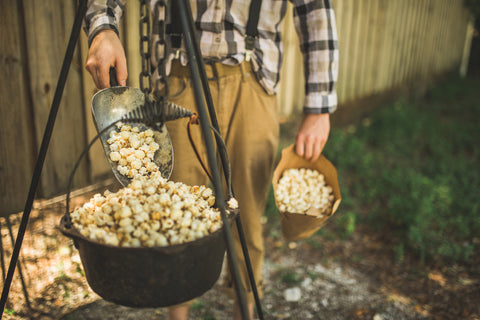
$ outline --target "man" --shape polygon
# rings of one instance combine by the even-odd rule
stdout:
[[[279,127],[275,94],[278,82],[282,58],[280,28],[286,12],[287,1],[263,0],[258,25],[258,34],[250,60],[246,59],[245,36],[249,12],[250,1],[214,0],[190,1],[215,107],[220,129],[230,155],[233,188],[239,201],[240,215],[259,292],[262,296],[262,270],[264,251],[260,218],[263,213],[278,145]],[[295,26],[299,37],[305,65],[306,95],[304,105],[304,115],[296,139],[296,153],[312,161],[318,159],[327,140],[330,128],[329,116],[336,108],[336,93],[334,87],[337,78],[338,54],[335,21],[330,0],[293,0]],[[115,66],[117,79],[120,85],[126,85],[127,68],[124,50],[118,37],[117,24],[121,16],[126,0],[90,0],[85,25],[90,45],[86,67],[99,89],[109,87],[109,69]],[[171,121],[167,126],[174,147],[175,161],[171,179],[193,185],[207,184],[208,180],[194,155],[186,136],[185,124],[181,121]],[[171,54],[167,63],[170,86],[169,100],[181,106],[195,111],[196,106],[192,91],[187,58],[183,46],[177,55]],[[253,317],[253,298],[240,245],[233,227],[243,287],[247,295],[249,314]],[[188,304],[169,308],[170,319],[188,319]],[[239,304],[235,303],[234,319],[240,319]],[[196,142],[201,139],[198,131]]]

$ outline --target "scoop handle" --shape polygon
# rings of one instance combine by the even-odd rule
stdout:
[[[117,80],[116,73],[116,69],[113,67],[111,67],[109,71],[110,82],[110,86],[112,87],[119,86],[119,84]]]

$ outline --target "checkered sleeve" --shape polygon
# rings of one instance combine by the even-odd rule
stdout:
[[[293,0],[294,8],[294,21],[297,34],[299,35],[300,45],[304,60],[305,80],[305,92],[304,113],[330,113],[334,112],[337,106],[337,95],[335,89],[338,73],[338,43],[334,12],[330,0]]]
[[[118,35],[118,25],[119,21],[122,16],[124,7],[126,3],[126,0],[89,0],[88,3],[87,12],[85,16],[83,27],[88,37],[88,44],[90,45],[94,37],[101,31],[107,29],[114,30]]]

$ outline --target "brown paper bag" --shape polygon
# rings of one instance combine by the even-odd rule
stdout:
[[[282,231],[285,238],[291,241],[305,239],[309,237],[324,226],[326,221],[335,213],[341,201],[340,191],[336,169],[331,162],[322,155],[317,161],[311,162],[297,155],[294,150],[294,144],[282,150],[281,158],[274,171],[272,181],[274,192],[275,193],[280,178],[285,170],[295,168],[315,169],[324,175],[326,184],[332,187],[334,197],[332,209],[330,213],[321,215],[320,210],[316,209],[311,209],[305,213],[300,213],[280,212],[281,216]]]

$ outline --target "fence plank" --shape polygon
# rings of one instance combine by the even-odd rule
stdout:
[[[352,0],[341,0],[338,2],[342,2],[342,22],[341,33],[339,33],[339,67],[338,88],[337,92],[339,99],[339,103],[343,102],[348,101],[349,80],[348,80],[351,75],[350,68],[351,55],[350,51],[352,46],[350,41],[351,37],[353,15]]]
[[[411,67],[411,57],[413,50],[413,42],[414,26],[415,10],[415,6],[416,0],[409,0],[404,2],[406,7],[406,24],[404,27],[405,32],[404,36],[405,38],[404,47],[404,51],[403,64],[401,74],[401,83],[405,83],[408,78],[408,72]]]
[[[461,62],[455,57],[461,56],[463,57],[465,46],[465,41],[467,37],[468,32],[463,32],[468,29],[468,23],[470,19],[469,15],[465,12],[462,1],[457,0],[452,2],[451,1],[448,11],[448,15],[453,15],[463,17],[463,19],[454,20],[450,22],[452,26],[448,30],[447,42],[449,42],[453,44],[450,50],[448,50],[448,66],[460,66]]]
[[[400,78],[402,62],[402,53],[403,45],[405,37],[403,37],[403,28],[405,24],[405,13],[406,7],[403,2],[396,1],[395,20],[395,29],[393,30],[394,34],[394,57],[392,60],[392,71],[391,88],[397,87],[400,82]]]
[[[447,42],[455,43],[449,51],[448,49],[447,61],[449,65],[455,64],[455,56],[459,54],[462,50],[463,53],[464,38],[460,36],[459,29],[460,21],[451,21],[451,28],[448,28]],[[450,1],[450,5],[448,11],[451,14],[455,14],[461,16],[460,10],[457,10],[462,6],[459,6],[458,0]]]
[[[128,86],[135,87],[139,88],[139,77],[141,70],[141,61],[139,43],[139,26],[140,12],[139,3],[135,1],[129,1],[126,6],[124,15],[124,20],[126,27],[124,28],[125,36],[125,46],[128,65],[128,71],[129,75],[128,80]]]
[[[447,72],[451,65],[452,67],[452,62],[450,58],[452,52],[458,48],[459,44],[459,39],[462,37],[451,38],[451,32],[454,28],[454,21],[449,21],[448,16],[453,10],[452,6],[454,3],[454,1],[448,1],[445,6],[443,16],[445,23],[445,40],[443,44],[444,50],[444,56],[442,60],[442,66],[443,64],[442,71]]]
[[[427,3],[424,14],[424,23],[425,21],[423,32],[423,36],[422,49],[421,53],[420,60],[421,80],[426,80],[428,71],[431,51],[430,52],[430,47],[432,42],[432,38],[430,32],[433,19],[432,17],[433,15],[432,0],[426,0]]]
[[[396,39],[396,17],[398,17],[398,2],[389,2],[387,9],[387,15],[389,23],[387,29],[386,38],[387,44],[387,50],[385,53],[385,60],[386,64],[385,69],[384,89],[389,90],[393,85],[393,74],[395,62],[395,53],[397,52]]]
[[[372,8],[372,0],[362,0],[363,5],[361,9],[360,14],[363,18],[360,24],[360,27],[363,32],[361,32],[361,38],[359,44],[360,44],[358,73],[359,73],[358,81],[356,84],[357,88],[357,92],[356,96],[362,96],[369,90],[366,88],[366,84],[370,75],[367,70],[367,66],[369,58],[368,57],[372,54],[371,49],[371,45],[373,32],[372,28],[371,19],[373,19],[371,8]]]
[[[26,40],[30,71],[29,78],[37,144],[41,141],[53,98],[54,93],[71,30],[75,7],[73,1],[66,1],[60,2],[53,0],[40,1],[30,0],[24,0],[25,18]],[[69,73],[53,133],[42,174],[41,185],[41,196],[48,197],[61,192],[65,192],[68,184],[68,180],[74,164],[85,145],[83,102],[81,91],[81,75],[79,58],[77,53]],[[75,186],[82,186],[88,184],[88,171],[84,161],[78,170],[75,179]]]
[[[421,32],[422,18],[425,1],[416,1],[414,5],[414,10],[415,16],[413,24],[414,24],[414,31],[412,35],[413,40],[412,41],[412,50],[410,58],[411,58],[410,63],[410,67],[407,76],[408,80],[413,80],[416,78],[418,71],[417,72],[418,64],[418,60],[421,44],[418,40],[421,36]]]
[[[35,146],[32,136],[31,112],[25,78],[27,63],[21,51],[23,37],[21,18],[18,13],[20,4],[15,0],[0,1],[0,74],[0,106],[1,110],[0,125],[0,198],[0,216],[5,216],[11,213],[21,211],[25,202],[32,173],[32,168]]]
[[[445,0],[438,2],[436,8],[435,12],[436,26],[438,28],[438,32],[435,33],[434,52],[432,63],[432,70],[435,72],[440,72],[440,62],[442,51],[442,42],[444,41],[445,33],[444,26],[444,22],[442,18],[445,4]]]
[[[97,134],[97,131],[93,119],[91,111],[91,102],[94,94],[98,91],[94,83],[90,74],[82,67],[82,85],[83,89],[82,92],[84,103],[84,108],[85,126],[87,141],[89,142],[93,140]],[[93,144],[88,153],[89,177],[91,181],[95,181],[104,176],[110,172],[110,167],[105,156],[101,143],[98,141]],[[88,55],[88,41],[85,33],[83,31],[80,38],[80,44],[82,60],[84,64]]]
[[[333,0],[332,3],[335,15],[336,24],[337,30],[337,35],[340,40],[342,33],[343,35],[344,1],[342,0]],[[339,48],[339,54],[338,73],[338,79],[340,79],[343,69],[343,65],[342,63],[344,58],[342,55],[342,51],[340,48],[343,44],[339,40],[338,44]],[[343,89],[343,81],[337,81],[336,88],[337,93],[338,97],[337,98],[339,102],[342,98],[340,93]]]
[[[351,51],[353,62],[350,87],[351,97],[356,99],[359,95],[361,86],[359,85],[363,79],[363,76],[361,72],[362,68],[362,48],[364,44],[366,34],[362,32],[364,30],[364,26],[366,18],[364,14],[366,5],[365,1],[355,1],[354,8],[356,13],[354,20],[354,32],[351,33],[354,37],[354,44],[353,51]]]
[[[334,10],[336,26],[337,30],[337,34],[341,34],[343,30],[342,31],[343,21],[343,9],[344,1],[342,0],[333,0],[332,2],[333,10]]]
[[[385,0],[379,0],[379,24],[378,26],[380,33],[378,37],[381,44],[382,45],[378,46],[379,50],[375,58],[377,62],[376,68],[378,73],[377,80],[374,86],[374,91],[379,91],[386,90],[388,81],[390,74],[391,54],[393,46],[392,31],[393,25],[392,2]]]
[[[393,74],[395,62],[396,44],[396,17],[398,17],[398,2],[390,2],[387,8],[387,15],[389,23],[387,27],[386,40],[387,44],[387,49],[385,53],[385,61],[386,65],[384,71],[385,69],[384,89],[389,90],[393,85]]]
[[[365,63],[365,72],[367,76],[364,86],[364,94],[367,95],[374,93],[374,84],[378,75],[378,67],[377,62],[375,59],[377,56],[377,52],[381,50],[381,44],[379,40],[380,38],[379,31],[380,19],[382,18],[379,13],[379,0],[373,0],[369,9],[370,10],[369,29],[370,36],[368,46],[367,55]]]
[[[344,80],[346,83],[346,88],[345,97],[346,101],[354,100],[355,96],[356,69],[358,56],[357,53],[358,49],[359,33],[359,29],[360,15],[353,13],[357,12],[360,7],[359,1],[349,1],[349,6],[352,8],[350,17],[351,23],[346,41],[348,41],[348,50],[346,53],[348,56],[346,62],[346,70],[347,74]]]
[[[442,7],[444,4],[443,0],[438,1],[434,2],[432,14],[433,12],[433,17],[434,25],[437,30],[434,33],[431,29],[429,32],[433,41],[431,47],[431,53],[430,72],[438,72],[437,66],[437,62],[439,51],[439,46],[443,40],[442,23],[441,15]]]

